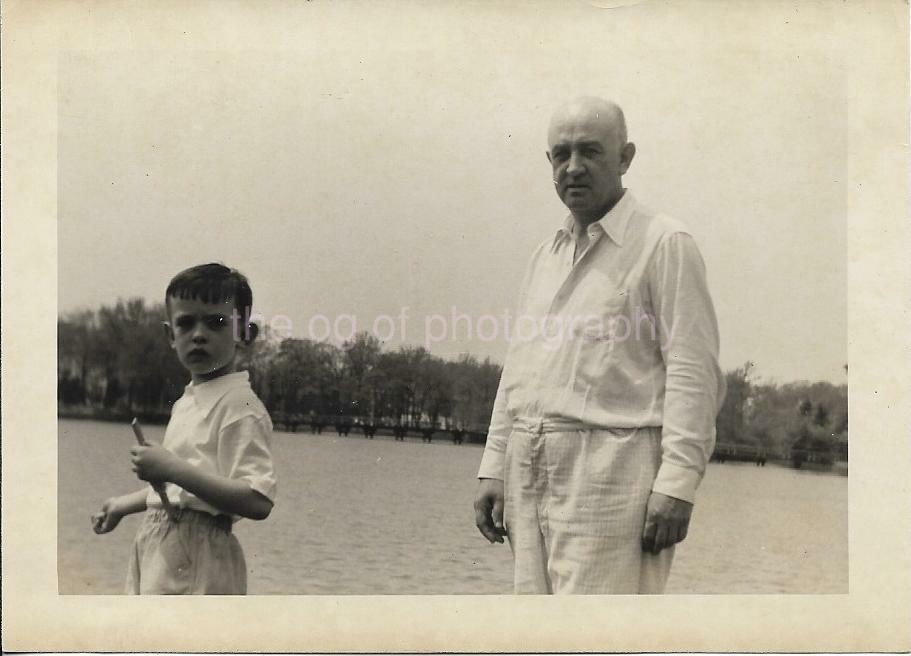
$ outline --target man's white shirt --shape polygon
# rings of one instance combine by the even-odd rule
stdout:
[[[479,477],[502,479],[506,444],[513,425],[544,420],[600,428],[662,427],[662,461],[652,490],[692,503],[715,442],[715,419],[726,389],[718,362],[719,340],[717,321],[707,284],[705,266],[695,242],[683,223],[640,205],[628,190],[602,219],[588,226],[589,245],[574,261],[576,242],[572,215],[553,237],[542,242],[531,257],[521,289],[517,311],[510,327],[510,345],[498,391]]]

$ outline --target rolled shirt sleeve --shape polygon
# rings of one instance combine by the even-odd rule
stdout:
[[[274,503],[277,487],[271,450],[271,424],[268,416],[245,415],[223,426],[220,431],[217,453],[220,471],[230,479],[246,481],[252,489],[260,493]]]
[[[693,238],[685,232],[671,232],[659,244],[653,264],[651,288],[663,359],[666,367],[666,382],[663,409],[662,444],[662,461],[652,489],[657,492],[692,503],[715,444],[715,419],[725,392],[725,382],[718,363],[719,336],[716,316],[708,290],[704,263]]]

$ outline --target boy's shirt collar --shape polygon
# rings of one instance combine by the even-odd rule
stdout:
[[[215,406],[227,392],[236,388],[249,387],[249,373],[244,370],[223,375],[201,384],[190,383],[185,388],[184,396],[191,398],[204,416],[208,416]]]

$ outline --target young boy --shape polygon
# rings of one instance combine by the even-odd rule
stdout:
[[[91,517],[96,534],[111,532],[125,515],[147,511],[135,540],[126,585],[127,594],[246,594],[246,567],[241,546],[231,531],[233,522],[242,517],[259,520],[269,516],[277,488],[270,446],[272,426],[268,413],[249,385],[247,371],[236,371],[235,357],[255,339],[257,326],[248,322],[252,308],[252,291],[244,275],[217,263],[185,269],[172,280],[166,291],[167,320],[165,327],[169,343],[193,379],[174,406],[162,445],[135,446],[131,449],[133,469],[139,479],[164,487],[169,502],[177,511],[177,522],[170,520],[158,494],[150,487],[105,501],[100,512]]]

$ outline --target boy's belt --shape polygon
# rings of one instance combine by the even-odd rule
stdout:
[[[227,532],[231,532],[232,530],[233,522],[232,518],[228,515],[221,514],[214,517],[215,523],[217,527]]]
[[[205,523],[213,523],[215,527],[228,532],[232,532],[233,521],[231,516],[225,514],[213,515],[210,513],[186,507],[182,507],[177,509],[176,513],[178,522],[186,518],[193,517]]]

